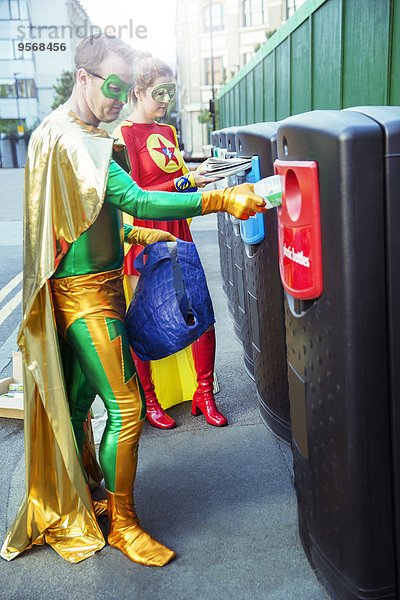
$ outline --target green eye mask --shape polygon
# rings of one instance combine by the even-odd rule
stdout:
[[[158,102],[168,103],[174,98],[176,91],[176,84],[173,82],[166,82],[168,83],[163,83],[156,86],[151,90],[151,95],[154,100]]]
[[[101,90],[104,96],[108,98],[117,99],[125,103],[128,101],[129,92],[133,84],[133,82],[129,84],[124,83],[117,74],[110,74],[106,79],[102,78],[104,81],[103,85],[101,86]]]
[[[130,89],[133,85],[133,82],[129,84],[124,83],[117,74],[111,74],[106,78],[98,74],[91,71],[85,67],[76,66],[76,69],[84,68],[86,72],[95,77],[102,79],[104,82],[100,88],[104,96],[108,98],[117,99],[125,103],[128,101],[128,97]]]

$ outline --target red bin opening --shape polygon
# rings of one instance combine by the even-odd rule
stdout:
[[[321,295],[323,287],[320,211],[318,171],[318,164],[314,161],[288,161],[276,160],[274,164],[275,173],[281,175],[282,185],[282,205],[278,210],[278,237],[280,274],[283,286],[294,298],[303,299],[315,299]]]

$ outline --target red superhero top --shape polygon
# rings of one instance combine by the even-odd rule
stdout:
[[[131,167],[131,175],[134,180],[142,189],[151,190],[177,191],[176,178],[183,176],[189,171],[185,164],[179,149],[175,128],[170,125],[155,122],[151,124],[135,123],[131,121],[124,121],[121,125],[121,134],[128,151]],[[192,237],[186,220],[164,221],[140,221],[135,219],[135,225],[159,229],[170,232],[175,236],[186,241],[192,241]],[[139,275],[133,265],[135,257],[140,253],[143,247],[133,245],[125,257],[125,274]],[[185,189],[189,191],[189,182]]]

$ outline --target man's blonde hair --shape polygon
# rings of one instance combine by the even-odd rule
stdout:
[[[89,71],[96,72],[99,66],[111,51],[119,55],[128,63],[135,63],[144,54],[135,50],[120,38],[103,35],[91,35],[82,39],[76,47],[74,61],[75,59],[75,65],[73,74],[75,82],[77,74],[79,68],[83,68]]]

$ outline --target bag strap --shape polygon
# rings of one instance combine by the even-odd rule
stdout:
[[[151,270],[155,265],[161,261],[166,260],[172,260],[167,246],[167,242],[156,242],[146,246],[135,259],[134,266],[137,271],[142,274],[146,271]],[[145,265],[144,263],[144,256],[148,256]]]
[[[202,268],[201,262],[194,242],[185,241],[178,239],[177,242],[177,255],[178,259],[182,262],[188,263],[192,266]]]

